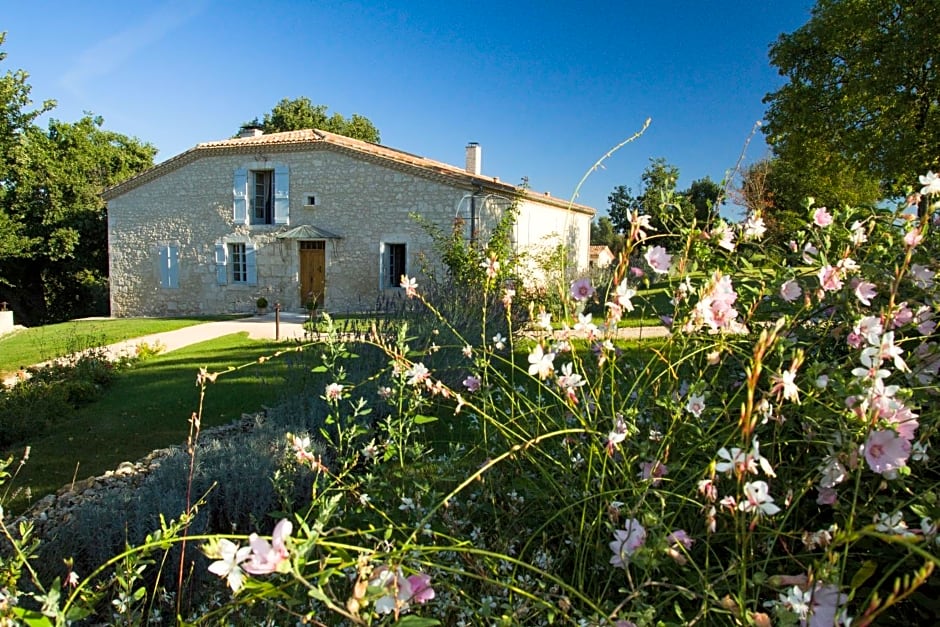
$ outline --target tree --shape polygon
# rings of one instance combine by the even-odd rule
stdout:
[[[20,319],[29,324],[64,320],[79,316],[107,314],[108,243],[106,206],[100,196],[104,189],[152,166],[156,148],[103,128],[103,119],[87,115],[74,124],[51,119],[46,130],[34,125],[26,128],[21,146],[24,159],[10,164],[7,193],[2,202],[3,211],[13,222],[24,246],[17,255],[0,256],[0,299],[12,303]]]
[[[683,227],[690,226],[694,221],[698,228],[707,229],[716,216],[723,200],[721,187],[708,177],[693,181],[688,190],[676,191],[679,172],[677,167],[666,162],[664,158],[651,159],[641,177],[644,187],[639,195],[633,196],[631,188],[622,185],[616,187],[608,197],[610,218],[615,228],[624,233],[630,233],[629,215],[634,212],[650,216],[650,223],[658,235],[668,235],[676,233]]]
[[[610,217],[606,216],[600,216],[597,220],[591,223],[591,228],[590,241],[591,245],[600,245],[609,247],[612,252],[616,253],[622,248],[623,242],[623,236],[617,232]]]
[[[23,231],[21,223],[8,213],[6,199],[15,189],[14,181],[11,175],[12,167],[26,158],[24,147],[25,135],[35,119],[55,106],[54,101],[45,101],[38,109],[30,110],[32,102],[29,96],[31,88],[27,82],[28,74],[22,70],[8,71],[0,78],[0,259],[23,258],[38,242],[31,240]],[[0,63],[6,59],[7,53],[0,51]],[[4,42],[6,34],[0,32],[0,46]],[[4,275],[0,272],[0,287],[4,282]]]
[[[271,112],[264,114],[263,121],[256,118],[242,127],[259,127],[266,133],[271,133],[314,128],[378,144],[380,140],[379,132],[369,119],[358,114],[354,114],[348,119],[337,112],[330,116],[326,105],[314,105],[308,97],[301,97],[294,99],[283,99],[275,105]]]
[[[935,27],[940,21],[940,3],[935,0],[818,0],[809,21],[793,33],[781,35],[770,48],[770,60],[788,82],[763,100],[769,105],[764,131],[775,155],[793,172],[801,173],[796,185],[805,195],[818,196],[825,191],[841,191],[844,202],[857,203],[844,195],[853,195],[868,203],[878,198],[866,197],[869,190],[877,189],[881,196],[900,194],[913,175],[940,168],[940,51]],[[827,185],[841,185],[840,190],[826,189]]]
[[[20,321],[31,324],[62,320],[77,316],[107,313],[107,289],[108,251],[106,207],[100,196],[103,189],[151,166],[156,151],[153,146],[104,129],[102,119],[88,115],[75,123],[51,120],[45,130],[35,123],[36,117],[55,106],[52,102],[43,103],[40,109],[32,110],[26,73],[19,69],[0,78],[0,246],[0,300],[10,303]]]
[[[826,173],[805,173],[783,159],[774,157],[760,160],[742,170],[739,186],[733,192],[735,202],[752,213],[762,215],[767,231],[762,241],[769,246],[782,247],[787,245],[795,231],[805,225],[810,216],[805,203],[811,197],[814,207],[835,207],[846,205],[857,207],[873,207],[880,193],[878,183],[862,175],[852,179],[852,172],[844,169],[832,170]],[[819,187],[809,187],[807,182],[808,177]]]

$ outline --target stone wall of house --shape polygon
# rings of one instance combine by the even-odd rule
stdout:
[[[271,304],[280,303],[285,310],[302,310],[304,304],[299,285],[299,244],[297,239],[280,239],[276,235],[301,225],[311,225],[340,236],[326,241],[326,280],[324,308],[334,312],[371,310],[382,296],[396,295],[399,290],[380,288],[380,247],[383,242],[407,245],[407,274],[419,276],[422,260],[434,260],[431,239],[409,215],[418,212],[448,232],[470,192],[444,182],[400,171],[333,150],[312,150],[305,152],[278,152],[203,156],[109,200],[108,207],[112,316],[203,314],[254,311],[256,298],[263,295]],[[264,169],[277,165],[289,168],[289,225],[235,225],[233,206],[233,176],[237,168]],[[526,202],[520,215],[518,243],[521,247],[555,233],[571,244],[584,237],[582,266],[586,268],[590,216],[550,208],[540,214],[535,204]],[[219,243],[248,242],[256,248],[257,285],[218,283],[215,253]],[[160,248],[168,246],[179,247],[179,287],[161,287]],[[312,207],[304,206],[311,195],[316,199]]]

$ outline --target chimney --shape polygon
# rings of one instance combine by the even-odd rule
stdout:
[[[481,175],[482,157],[481,146],[476,142],[469,142],[466,148],[466,164],[465,168],[468,173],[475,175]]]
[[[263,130],[261,128],[254,126],[243,126],[239,131],[237,138],[247,138],[260,136],[264,134]]]

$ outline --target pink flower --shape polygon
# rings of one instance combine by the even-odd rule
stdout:
[[[328,384],[325,389],[325,398],[329,401],[338,400],[342,397],[343,387],[341,384],[333,382],[335,383]]]
[[[500,269],[500,262],[493,256],[492,256],[480,263],[481,268],[483,268],[488,279],[492,279],[497,277]]]
[[[573,299],[580,301],[585,301],[594,296],[596,290],[592,284],[590,278],[582,278],[572,282],[570,286],[570,294]]]
[[[820,283],[823,290],[828,291],[837,291],[843,287],[843,283],[839,275],[839,270],[828,264],[821,268],[817,274]]]
[[[410,600],[419,604],[423,604],[435,597],[435,591],[430,585],[430,576],[423,573],[409,576],[407,580],[411,588],[412,595]]]
[[[462,382],[469,392],[477,392],[480,388],[481,382],[479,378],[475,376],[469,376]]]
[[[826,207],[820,207],[815,210],[813,214],[813,222],[820,227],[827,227],[833,223],[833,219],[830,213],[828,212]]]
[[[787,302],[792,302],[801,296],[802,291],[799,285],[795,280],[791,279],[783,283],[780,288],[780,292],[781,298]]]
[[[871,299],[878,295],[875,289],[875,284],[862,280],[852,281],[855,285],[854,292],[858,300],[863,304],[867,306],[871,306]]]
[[[816,501],[818,505],[832,505],[836,503],[838,498],[838,492],[833,488],[820,487],[818,490],[818,495]]]
[[[416,279],[412,277],[410,278],[402,274],[401,280],[400,287],[405,289],[406,295],[409,298],[414,298],[417,294],[417,287],[418,287]]]
[[[661,245],[648,248],[644,256],[645,259],[653,271],[659,274],[665,274],[669,272],[672,259],[671,255]]]
[[[668,469],[666,465],[661,463],[658,460],[653,462],[643,462],[640,464],[641,470],[638,475],[642,480],[652,479],[651,484],[654,486],[659,486],[662,482],[662,477],[668,475]]]
[[[615,539],[609,545],[613,553],[610,563],[616,567],[626,567],[629,563],[629,558],[641,547],[645,544],[647,534],[645,529],[638,520],[632,518],[625,521],[625,530],[614,530]]]
[[[689,536],[685,530],[681,529],[678,529],[667,535],[666,539],[667,543],[677,546],[682,545],[685,549],[690,549],[694,543],[694,539]]]
[[[923,240],[923,235],[919,227],[916,227],[907,233],[906,233],[903,240],[906,246],[910,248],[913,248],[920,244]]]
[[[292,530],[292,524],[288,519],[283,519],[275,526],[270,543],[253,533],[249,538],[249,544],[251,548],[251,554],[242,567],[246,572],[256,575],[263,575],[283,570],[284,566],[289,558],[289,552],[286,547],[286,541]]]
[[[910,442],[902,438],[893,430],[877,430],[871,432],[864,446],[864,455],[869,466],[874,472],[891,477],[900,468],[904,466],[911,450]]]
[[[405,578],[399,568],[393,571],[385,566],[380,566],[373,571],[369,584],[370,587],[380,588],[386,593],[375,602],[375,611],[381,614],[406,611],[412,602],[422,604],[436,597],[435,592],[430,585],[430,576],[421,573]]]

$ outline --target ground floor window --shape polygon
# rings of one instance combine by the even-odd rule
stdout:
[[[233,243],[229,245],[229,256],[231,261],[232,279],[233,283],[248,283],[248,272],[246,246],[244,243]]]
[[[387,271],[384,287],[398,287],[401,283],[401,277],[407,275],[407,268],[406,264],[407,254],[407,246],[403,243],[396,243],[392,244],[386,244],[386,265]]]

